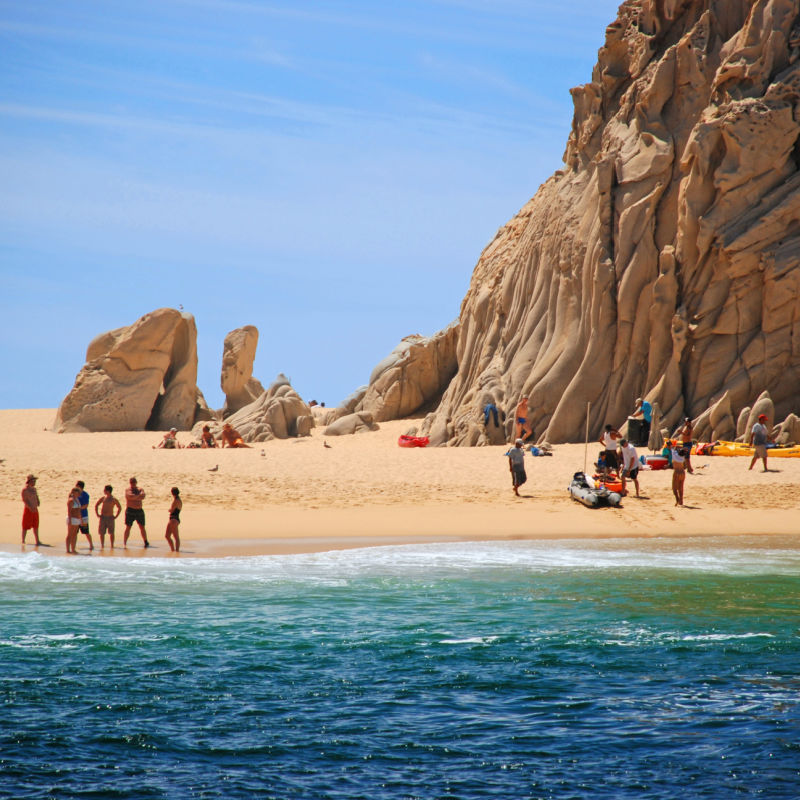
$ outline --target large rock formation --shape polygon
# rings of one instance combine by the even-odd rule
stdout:
[[[163,308],[144,315],[132,325],[100,334],[88,346],[85,365],[78,374],[73,388],[60,405],[54,427],[60,432],[91,431],[164,430],[174,427],[181,431],[190,429],[199,411],[207,406],[196,385],[197,373],[196,325],[192,315],[168,308]]]
[[[778,418],[800,408],[800,59],[800,3],[796,0],[669,0],[626,0],[609,30],[590,83],[573,90],[575,112],[563,170],[556,172],[483,251],[461,309],[457,346],[458,370],[437,410],[424,424],[434,443],[475,444],[479,438],[475,422],[487,398],[511,413],[521,394],[530,397],[530,420],[538,436],[553,442],[582,440],[590,402],[590,436],[596,436],[605,422],[623,423],[638,395],[660,404],[665,428],[715,407],[704,422],[709,430],[732,432],[743,408],[768,389]]]
[[[405,417],[438,400],[457,370],[456,355],[456,346],[458,327],[455,322],[432,337],[416,335],[405,337],[389,356],[379,363],[373,370],[366,391],[352,410],[368,412],[377,422]]]
[[[227,333],[224,342],[220,386],[226,397],[223,413],[223,417],[227,417],[259,398],[264,393],[264,388],[258,380],[252,377],[253,367],[259,336],[257,328],[251,325],[247,325]]]
[[[295,391],[285,376],[280,375],[260,397],[231,416],[227,420],[241,435],[245,442],[257,442],[309,435],[315,423],[311,410]]]

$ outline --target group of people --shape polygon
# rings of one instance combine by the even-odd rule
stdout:
[[[215,438],[208,425],[203,426],[199,442],[189,443],[188,448],[216,448],[219,441],[219,448],[249,448],[242,436],[231,424],[226,422],[223,426],[218,439]],[[152,449],[181,449],[185,446],[178,442],[177,435],[177,430],[175,426],[165,433],[163,439]]]
[[[66,553],[77,554],[77,541],[80,533],[87,537],[90,550],[95,550],[89,524],[90,494],[85,490],[85,481],[79,480],[70,491],[67,500],[67,516]],[[134,523],[139,527],[145,549],[151,546],[147,537],[143,504],[146,494],[139,486],[136,477],[131,477],[125,492],[125,507],[123,545],[125,549]],[[105,485],[102,497],[94,504],[94,512],[99,521],[97,530],[101,549],[105,547],[105,538],[108,534],[110,548],[114,549],[116,520],[122,513],[121,503],[113,494],[113,486]],[[25,544],[28,531],[32,531],[36,546],[42,545],[39,535],[39,515],[40,499],[36,488],[37,476],[27,475],[26,483],[21,494],[23,505],[22,530],[22,543]],[[179,530],[182,501],[178,487],[172,487],[171,492],[172,496],[165,536],[172,552],[180,551],[180,539]]]

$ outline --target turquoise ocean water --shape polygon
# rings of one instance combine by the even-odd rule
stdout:
[[[0,554],[0,687],[0,796],[18,798],[564,798],[797,798],[800,794],[800,553],[788,543],[700,540],[478,543],[376,548],[313,555],[218,559],[65,558],[36,554]]]

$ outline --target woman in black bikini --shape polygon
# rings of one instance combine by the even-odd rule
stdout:
[[[180,512],[182,508],[182,501],[180,497],[180,491],[176,486],[171,489],[173,500],[169,510],[169,519],[166,530],[165,537],[169,544],[171,551],[176,552],[180,550],[180,539],[179,534],[180,516]]]

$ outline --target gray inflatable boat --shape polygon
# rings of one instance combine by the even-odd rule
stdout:
[[[610,491],[605,487],[595,488],[592,482],[590,483],[583,472],[576,472],[573,477],[569,486],[568,490],[572,498],[582,503],[588,507],[596,508],[602,506],[611,506],[616,507],[620,505],[622,497],[619,493]]]

